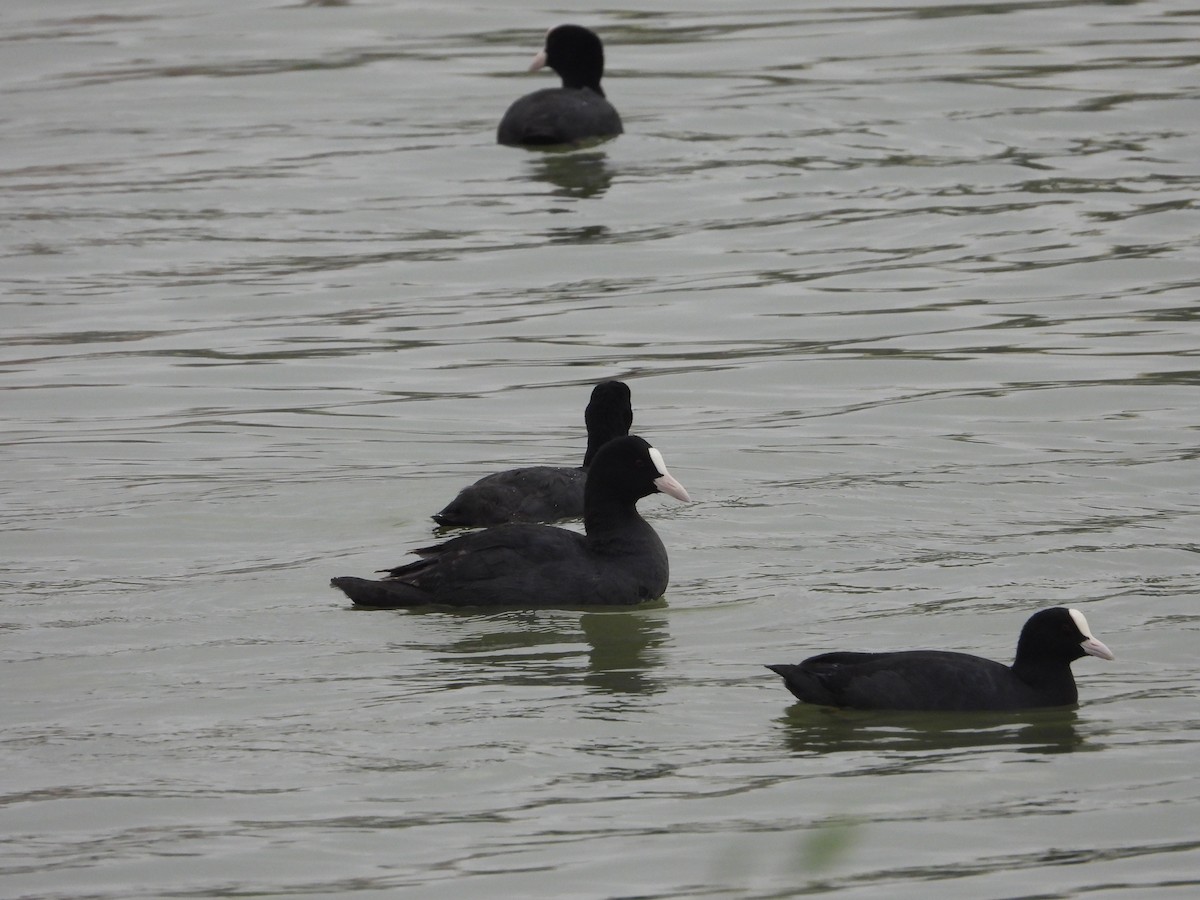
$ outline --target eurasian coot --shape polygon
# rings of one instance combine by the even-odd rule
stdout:
[[[463,489],[447,506],[432,516],[442,526],[485,526],[513,522],[548,522],[581,517],[584,511],[584,486],[588,469],[597,451],[609,440],[629,433],[632,421],[631,395],[627,385],[619,381],[607,381],[594,386],[584,417],[588,438],[583,464],[577,467],[535,466],[507,470],[488,475]]]
[[[1078,695],[1070,664],[1087,654],[1111,661],[1113,653],[1092,635],[1083,614],[1077,610],[1057,607],[1036,612],[1025,624],[1019,638],[1013,666],[958,652],[931,650],[891,652],[833,652],[814,656],[796,665],[766,666],[781,676],[789,690],[801,701],[820,705],[864,709],[924,710],[1015,710],[1076,704]]]
[[[686,502],[690,499],[682,485],[669,474],[660,453],[640,437],[630,435],[609,441],[597,454],[591,466],[585,489],[584,534],[544,524],[505,524],[460,536],[444,543],[414,551],[421,560],[389,570],[382,581],[342,576],[331,581],[357,605],[376,607],[409,607],[435,604],[452,606],[559,607],[635,604],[660,597],[668,585],[669,569],[666,551],[658,535],[636,510],[636,501],[659,490]]]
[[[544,146],[577,144],[589,140],[616,136],[624,130],[618,113],[606,98],[600,83],[604,69],[604,51],[600,38],[587,28],[575,25],[560,25],[547,32],[544,49],[536,55],[529,70],[534,71],[548,65],[562,78],[562,87],[542,89],[521,97],[508,108],[499,125],[497,135],[498,144],[514,146]]]

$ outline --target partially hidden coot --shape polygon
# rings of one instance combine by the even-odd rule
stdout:
[[[589,29],[575,25],[560,25],[547,31],[544,49],[534,57],[530,72],[548,66],[562,78],[562,87],[542,89],[519,98],[508,109],[498,126],[497,143],[512,146],[540,146],[573,145],[588,141],[616,136],[624,132],[620,116],[607,99],[600,84],[604,69],[604,50],[600,38]]]
[[[432,517],[439,525],[468,527],[494,525],[509,522],[548,522],[582,517],[584,513],[584,488],[588,470],[599,448],[611,439],[628,434],[632,423],[631,393],[627,385],[619,381],[606,381],[595,386],[584,414],[587,437],[587,445],[582,465],[577,467],[539,466],[517,468],[491,474],[462,489],[450,503]]]
[[[1079,698],[1070,663],[1086,655],[1113,660],[1112,651],[1092,635],[1083,614],[1077,610],[1057,607],[1036,612],[1020,631],[1014,663],[1010,666],[968,654],[935,650],[888,652],[832,652],[814,656],[796,665],[774,665],[766,666],[783,678],[788,690],[801,701],[818,705],[864,709],[972,711],[1008,711],[1075,704]]]
[[[636,503],[641,498],[660,491],[684,501],[691,500],[682,485],[670,475],[660,453],[641,437],[630,435],[609,441],[595,456],[585,487],[584,534],[544,524],[505,524],[460,536],[443,543],[414,551],[420,560],[391,569],[381,581],[346,576],[332,579],[331,585],[343,591],[356,605],[383,608],[440,605],[462,607],[571,607],[597,605],[632,605],[662,597],[668,584],[669,570],[666,548],[654,530],[637,512]]]

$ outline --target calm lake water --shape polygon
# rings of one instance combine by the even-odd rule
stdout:
[[[1200,713],[1196,675],[1200,546],[1197,386],[1200,381],[1200,15],[1187,2],[763,3],[474,4],[5,0],[0,41],[3,541],[0,897],[8,898],[363,897],[525,898],[1194,897],[1200,887]],[[353,611],[327,579],[397,564],[434,535],[428,516],[478,475],[511,465],[581,459],[583,407],[593,382],[617,376],[632,385],[636,431],[654,441],[695,502],[643,501],[671,554],[673,579],[664,603],[632,612],[524,611],[478,614]],[[1004,717],[849,714],[798,706],[764,665],[832,649],[952,648],[1007,660],[1026,616],[1055,603],[1080,608],[1118,658],[1077,662],[1081,708]],[[539,154],[495,146],[494,127],[509,101],[553,80],[524,70],[550,24],[588,23],[607,41],[607,88],[628,133],[589,151]]]

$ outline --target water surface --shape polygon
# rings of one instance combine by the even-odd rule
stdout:
[[[512,7],[508,4],[196,4],[159,0],[99,11],[90,3],[9,0],[0,57],[3,454],[3,743],[0,747],[0,897],[20,898],[275,896],[558,897],[1193,896],[1199,855],[1194,597],[1200,585],[1196,408],[1200,244],[1196,11],[1181,2],[823,5],[789,3]],[[432,538],[431,514],[474,477],[506,466],[581,458],[583,408],[592,383],[617,376],[632,385],[636,430],[654,441],[696,502],[643,501],[672,556],[666,602],[638,611],[512,611],[478,614],[354,612],[326,580],[396,564]],[[947,647],[1007,660],[1025,617],[1053,603],[1079,607],[1118,659],[1077,663],[1081,708],[1006,717],[879,716],[799,707],[763,665],[829,649]],[[494,146],[494,124],[513,97],[551,82],[524,70],[546,27],[569,18],[596,27],[608,44],[607,88],[628,132],[580,153],[533,153]]]

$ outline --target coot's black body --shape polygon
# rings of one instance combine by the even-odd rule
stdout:
[[[820,705],[865,709],[922,710],[1016,710],[1077,704],[1078,695],[1070,664],[1087,654],[1110,660],[1114,656],[1105,645],[1093,637],[1081,612],[1059,607],[1037,612],[1027,621],[1021,633],[1013,666],[958,652],[931,650],[876,653],[862,652],[833,652],[814,656],[797,665],[772,665],[767,667],[781,676],[791,693],[802,701]]]
[[[444,508],[432,517],[439,525],[460,527],[487,526],[511,522],[550,522],[582,517],[584,513],[584,490],[588,468],[599,449],[612,438],[628,435],[632,422],[631,394],[627,385],[619,381],[607,381],[594,386],[584,417],[588,436],[587,446],[582,465],[577,467],[535,466],[508,470],[491,474],[466,487]]]
[[[600,84],[604,68],[604,51],[600,38],[588,29],[574,25],[561,25],[547,32],[545,47],[534,59],[531,71],[548,66],[562,78],[562,87],[542,89],[520,98],[511,105],[500,122],[497,133],[497,143],[512,146],[542,146],[571,145],[622,134],[623,127],[619,114],[607,99]]]
[[[463,535],[438,545],[417,550],[421,560],[391,569],[382,581],[342,576],[331,581],[357,605],[376,607],[412,607],[425,605],[531,607],[635,604],[660,597],[668,586],[669,570],[666,550],[657,534],[635,509],[637,500],[660,490],[686,502],[688,493],[668,472],[660,454],[642,438],[630,435],[610,441],[597,454],[586,484],[584,534],[542,524],[506,524]]]

